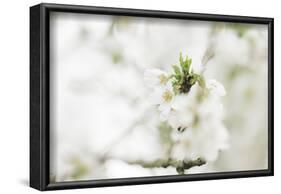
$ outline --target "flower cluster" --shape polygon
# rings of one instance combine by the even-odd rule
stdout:
[[[173,138],[176,143],[171,156],[177,159],[195,159],[202,156],[205,160],[213,161],[217,158],[219,150],[225,149],[227,146],[227,131],[223,123],[223,107],[220,98],[226,94],[224,86],[214,79],[205,80],[203,76],[194,72],[192,65],[192,60],[188,56],[184,59],[180,53],[179,64],[172,66],[174,70],[170,74],[164,71],[157,69],[150,69],[145,71],[144,78],[146,85],[152,89],[150,98],[151,102],[156,106],[160,114],[160,120],[166,123],[175,130]]]

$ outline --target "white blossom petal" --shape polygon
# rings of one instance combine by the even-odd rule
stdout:
[[[147,86],[152,88],[160,85],[164,85],[165,78],[166,80],[168,77],[167,73],[159,69],[149,69],[144,72],[144,80]]]
[[[206,81],[206,87],[209,91],[210,89],[210,92],[215,94],[219,96],[223,96],[227,94],[226,93],[224,86],[220,83],[214,79],[210,79]]]

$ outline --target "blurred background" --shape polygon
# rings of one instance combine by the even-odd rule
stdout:
[[[223,84],[227,93],[223,100],[225,115],[224,122],[229,132],[229,149],[221,152],[217,160],[204,166],[191,168],[188,173],[215,172],[267,169],[267,25],[257,25],[162,19],[127,17],[105,16],[55,12],[51,14],[50,32],[51,48],[50,62],[51,70],[51,94],[50,159],[51,181],[59,182],[63,181],[165,175],[177,174],[174,168],[144,168],[139,165],[129,163],[126,161],[143,160],[153,160],[166,156],[167,138],[168,130],[162,130],[158,115],[147,100],[149,94],[143,80],[143,72],[148,68],[158,68],[169,71],[172,65],[178,62],[179,51],[192,57],[195,70],[200,69],[206,53],[212,53],[213,58],[208,61],[205,72],[206,78],[215,78]]]

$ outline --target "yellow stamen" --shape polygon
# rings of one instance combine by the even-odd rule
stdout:
[[[159,79],[161,84],[166,84],[168,80],[168,77],[163,74],[162,74],[158,76]]]
[[[167,90],[163,93],[162,98],[163,98],[165,102],[170,102],[172,100],[173,96],[172,92]]]

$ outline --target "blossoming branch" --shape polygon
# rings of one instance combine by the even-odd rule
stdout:
[[[205,161],[201,163],[190,162],[196,166],[200,166],[216,160],[220,150],[228,148],[228,133],[223,122],[223,107],[221,99],[226,93],[223,85],[214,79],[207,79],[202,75],[194,72],[193,68],[192,59],[187,56],[184,59],[180,52],[179,60],[179,64],[172,65],[172,72],[169,73],[159,69],[149,69],[145,71],[144,76],[145,83],[151,89],[150,101],[156,108],[159,112],[160,122],[164,122],[167,126],[172,128],[171,136],[173,143],[171,150],[171,154],[167,160],[161,160],[155,161],[149,164],[142,162],[142,166],[151,167],[156,163],[155,167],[164,166],[158,161],[165,161],[165,165],[169,161],[186,161],[184,162],[171,162],[171,164],[182,164],[188,161]],[[175,167],[178,173],[183,174],[186,169],[174,165],[170,165]],[[194,167],[188,165],[188,169]]]

